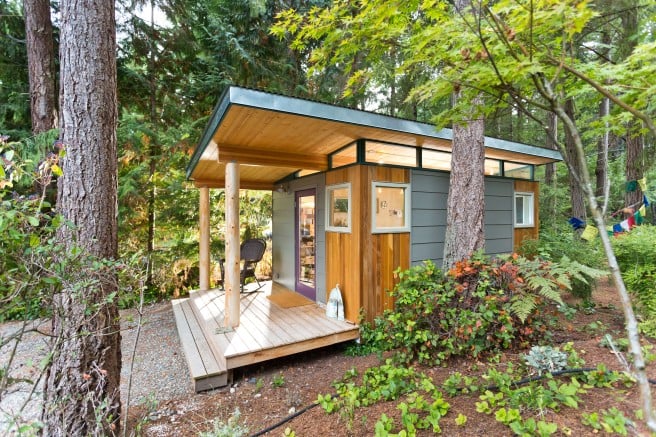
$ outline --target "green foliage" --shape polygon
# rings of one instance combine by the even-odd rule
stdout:
[[[588,268],[564,258],[560,263],[552,263],[515,256],[507,258],[489,259],[477,253],[471,259],[459,262],[445,275],[429,262],[398,273],[400,280],[392,293],[395,300],[395,310],[386,312],[376,323],[376,332],[367,333],[367,339],[378,348],[384,350],[393,349],[397,352],[396,358],[403,362],[414,360],[424,363],[439,363],[454,355],[475,357],[515,346],[528,345],[532,339],[543,339],[547,332],[547,302],[561,303],[560,290],[570,288],[570,279]]]
[[[635,298],[637,310],[642,318],[640,322],[640,328],[642,332],[652,337],[656,337],[656,227],[651,225],[643,225],[635,228],[630,232],[612,239],[614,252],[627,288]]]
[[[218,418],[212,421],[213,430],[199,433],[199,437],[240,437],[249,435],[249,431],[248,427],[240,423],[241,415],[240,411],[237,407],[226,423]]]
[[[526,365],[536,370],[540,375],[544,372],[552,373],[563,369],[567,366],[568,360],[568,355],[557,348],[554,348],[550,346],[533,346],[528,354],[522,355]]]
[[[600,431],[611,434],[624,435],[622,436],[628,435],[627,425],[632,425],[631,421],[622,414],[617,408],[613,407],[607,410],[601,410],[601,414],[595,412],[582,414],[582,423],[596,430],[595,432]]]
[[[406,395],[404,400],[397,404],[397,408],[401,411],[401,419],[399,435],[415,435],[417,430],[429,429],[435,432],[440,432],[439,422],[448,411],[450,406],[443,398],[441,393],[434,385],[431,379],[422,373],[411,368],[394,366],[389,359],[385,364],[367,369],[363,375],[360,384],[355,383],[356,372],[350,371],[346,373],[342,380],[333,384],[337,391],[337,398],[330,395],[319,395],[317,403],[321,405],[328,414],[338,412],[346,419],[348,429],[352,427],[355,409],[386,401],[395,401]],[[376,436],[390,436],[395,426],[394,420],[383,414],[376,423],[374,429]]]
[[[549,261],[574,260],[581,266],[588,266],[594,269],[601,269],[605,264],[605,258],[598,239],[592,242],[587,242],[581,239],[574,233],[569,225],[562,226],[541,226],[540,238],[536,240],[524,240],[518,252],[529,259],[540,258]],[[570,290],[573,295],[587,301],[591,298],[594,287],[594,279],[604,274],[600,271],[592,270],[589,275],[585,270],[580,270],[580,276],[572,276]]]
[[[284,375],[281,373],[274,376],[271,383],[273,387],[278,388],[279,388],[285,385],[285,379]]]

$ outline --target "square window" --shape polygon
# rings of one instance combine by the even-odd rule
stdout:
[[[393,233],[410,232],[410,184],[404,183],[372,182],[372,233]]]
[[[534,194],[529,192],[515,192],[515,227],[534,227]]]
[[[326,231],[349,233],[351,232],[351,186],[349,182],[344,184],[334,185],[326,187],[326,212],[327,216],[326,221]]]

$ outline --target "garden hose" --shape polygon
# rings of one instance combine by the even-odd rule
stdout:
[[[250,436],[251,437],[258,437],[270,432],[319,405],[320,404],[315,402],[288,416],[282,419],[276,423]],[[571,369],[565,369],[549,373],[552,376],[559,376],[567,374],[582,373],[598,370],[595,368],[573,368]],[[545,379],[548,375],[539,375],[536,376],[524,378],[512,383],[512,385],[519,386],[524,385],[528,383]],[[495,385],[491,385],[483,388],[482,391],[488,390],[492,391],[496,391],[500,388]],[[648,379],[648,383],[656,385],[656,379]],[[333,397],[337,397],[338,395],[334,393]],[[465,390],[462,387],[460,391]],[[608,373],[609,371],[604,372]]]

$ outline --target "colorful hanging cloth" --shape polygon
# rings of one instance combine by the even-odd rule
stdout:
[[[568,222],[574,229],[574,230],[583,229],[585,226],[585,222],[580,219],[576,217],[573,217],[569,219]]]
[[[593,240],[598,234],[598,230],[595,226],[587,225],[581,235],[582,240],[583,239],[589,241]]]
[[[644,218],[641,212],[641,211],[644,207],[644,204],[639,210],[635,212],[634,216],[635,226],[642,225],[644,221]]]
[[[647,181],[645,176],[637,181],[640,187],[641,191],[646,192],[647,190]]]
[[[616,234],[624,232],[620,224],[614,224],[613,227],[613,233]]]
[[[638,186],[638,182],[634,180],[630,181],[629,180],[626,184],[626,191],[629,192],[633,192],[637,190]]]
[[[627,220],[629,229],[630,230],[636,226],[636,223],[634,215],[636,213],[632,213],[628,218]]]
[[[619,224],[622,230],[628,232],[630,229],[628,219],[623,221]]]
[[[646,195],[644,193],[643,195],[643,200],[644,206],[649,206],[650,204],[648,199]]]

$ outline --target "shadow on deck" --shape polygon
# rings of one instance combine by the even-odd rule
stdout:
[[[359,326],[345,321],[339,321],[326,317],[325,310],[306,298],[275,283],[266,282],[260,291],[241,294],[241,306],[240,325],[234,329],[224,329],[223,324],[225,297],[223,290],[192,291],[189,298],[172,301],[178,331],[196,392],[227,386],[229,373],[233,369],[359,338]]]

